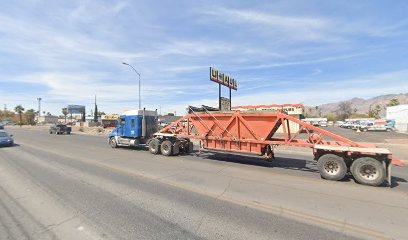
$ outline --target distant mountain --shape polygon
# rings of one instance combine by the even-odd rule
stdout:
[[[353,98],[345,101],[351,102],[352,107],[354,114],[365,114],[369,111],[370,105],[372,109],[377,105],[380,105],[382,109],[380,115],[385,116],[386,105],[388,104],[391,99],[397,99],[402,104],[408,104],[408,93],[403,93],[399,94],[393,94],[383,95],[367,99],[357,98]],[[323,116],[328,114],[335,113],[339,108],[340,101],[335,103],[329,103],[316,106],[305,106],[305,114],[312,116]]]

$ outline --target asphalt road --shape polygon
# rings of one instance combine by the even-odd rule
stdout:
[[[233,199],[226,201],[222,197],[227,190],[232,180],[215,195],[210,194],[210,183],[217,179],[206,179],[207,183],[195,176],[183,177],[180,181],[188,182],[199,187],[200,191],[173,184],[166,184],[162,179],[170,179],[188,171],[188,165],[202,166],[220,173],[231,166],[235,166],[262,174],[275,175],[280,178],[296,177],[299,183],[309,184],[308,180],[326,182],[319,179],[314,163],[306,155],[279,154],[276,162],[270,163],[247,157],[231,157],[223,154],[205,154],[200,157],[190,156],[167,158],[151,155],[144,150],[124,149],[110,149],[104,138],[78,135],[66,136],[49,135],[47,132],[12,129],[17,144],[14,148],[0,148],[0,239],[355,239],[344,229],[340,231],[318,222],[299,221],[279,214],[260,208],[250,206]],[[395,191],[404,191],[408,189],[405,178],[407,172],[405,168],[394,179]],[[239,187],[242,194],[253,189],[243,182]],[[173,164],[178,161],[187,166],[181,170]],[[143,171],[136,174],[130,166],[137,168],[138,164]],[[339,186],[354,184],[352,180],[347,180]],[[121,168],[108,167],[115,164]],[[152,172],[162,174],[159,178]]]

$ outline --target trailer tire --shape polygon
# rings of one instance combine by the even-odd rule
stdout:
[[[173,151],[172,150],[172,142],[170,140],[166,140],[162,142],[161,147],[161,151],[162,155],[167,156],[171,156]]]
[[[153,154],[159,154],[160,152],[160,144],[158,140],[154,139],[152,139],[149,143],[149,152]]]
[[[321,177],[328,180],[337,181],[342,180],[345,176],[347,172],[347,167],[345,162],[343,158],[337,155],[333,154],[324,154],[318,159],[317,166],[320,173]]]
[[[118,146],[115,138],[113,137],[112,136],[109,140],[109,145],[113,148],[117,148]]]
[[[361,184],[365,185],[374,186],[378,186],[382,184],[385,180],[386,176],[386,171],[384,165],[380,161],[370,157],[362,157],[353,161],[351,168],[351,172],[356,181]]]

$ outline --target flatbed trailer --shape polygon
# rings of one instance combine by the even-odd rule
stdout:
[[[150,152],[154,154],[161,153],[168,156],[186,152],[191,152],[193,147],[190,139],[198,139],[200,143],[200,149],[206,150],[248,154],[263,155],[268,160],[274,159],[274,149],[280,145],[311,148],[321,176],[324,179],[337,181],[343,179],[349,171],[359,183],[374,186],[378,186],[384,183],[386,179],[391,186],[391,165],[405,166],[403,162],[394,158],[389,150],[384,148],[379,148],[373,144],[358,143],[306,123],[280,111],[248,111],[243,113],[239,111],[217,112],[195,112],[190,107],[190,113],[156,133],[148,143]],[[299,124],[299,129],[294,132],[290,131],[290,124]],[[283,130],[282,134],[276,133],[279,128]]]

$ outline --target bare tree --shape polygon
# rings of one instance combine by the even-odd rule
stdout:
[[[339,118],[344,120],[345,119],[351,116],[353,111],[351,102],[347,101],[344,101],[339,103],[339,107],[337,111],[336,111]]]

